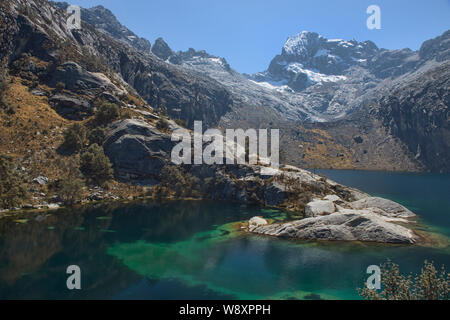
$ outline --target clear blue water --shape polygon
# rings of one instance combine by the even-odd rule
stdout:
[[[340,183],[357,188],[372,195],[384,197],[393,200],[402,204],[417,214],[426,224],[431,225],[444,234],[450,237],[450,174],[424,173],[396,173],[390,172],[368,171],[338,170],[316,170],[316,173],[323,174],[333,180]]]
[[[356,288],[361,287],[367,276],[365,272],[368,265],[384,263],[388,257],[400,265],[403,272],[418,272],[426,259],[450,266],[450,247],[433,248],[429,247],[352,243],[316,243],[282,240],[269,237],[250,235],[236,231],[234,222],[246,220],[256,215],[279,217],[282,213],[257,207],[223,202],[200,201],[163,203],[141,202],[125,204],[98,205],[79,209],[65,209],[49,213],[25,213],[17,216],[0,219],[0,299],[223,299],[358,299]],[[327,175],[334,180],[357,187],[375,195],[382,195],[401,202],[423,216],[424,221],[433,225],[432,230],[444,233],[449,231],[448,211],[450,199],[442,195],[449,190],[449,177],[444,175],[415,175],[346,171],[326,171]],[[82,274],[82,290],[72,292],[66,288],[66,267],[74,264],[80,266]]]

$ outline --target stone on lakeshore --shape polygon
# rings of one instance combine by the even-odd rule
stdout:
[[[327,215],[335,212],[336,208],[333,202],[332,201],[324,200],[316,200],[307,204],[305,208],[305,216],[308,217],[314,217],[318,216]]]
[[[253,233],[306,240],[350,241],[358,241],[388,243],[411,244],[416,243],[416,237],[412,231],[402,226],[388,222],[378,215],[366,214],[350,214],[335,213],[325,216],[315,217],[284,223],[259,226],[249,230]]]
[[[342,201],[340,197],[336,195],[328,195],[326,196],[322,199],[334,202],[341,201]]]
[[[266,225],[268,224],[266,220],[264,218],[260,217],[254,217],[249,220],[249,230],[251,231],[256,228],[262,226]]]

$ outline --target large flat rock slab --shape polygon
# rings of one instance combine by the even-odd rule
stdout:
[[[416,242],[416,237],[412,231],[402,226],[387,221],[380,216],[372,214],[360,214],[350,213],[346,214],[337,212],[326,216],[315,217],[284,223],[264,225],[252,228],[252,232],[254,233],[287,238],[292,238],[304,240],[352,241],[378,242],[383,243],[412,244]]]
[[[352,208],[357,209],[377,208],[383,210],[387,216],[399,218],[403,218],[414,217],[415,214],[403,206],[393,201],[387,199],[376,197],[367,197],[351,203],[349,204]]]

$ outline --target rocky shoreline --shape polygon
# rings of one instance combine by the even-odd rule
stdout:
[[[366,197],[356,201],[350,202],[343,201],[335,196],[328,196],[321,200],[317,199],[307,204],[305,212],[306,218],[284,223],[275,223],[271,224],[266,220],[260,217],[254,217],[248,221],[248,231],[252,233],[287,238],[293,238],[303,240],[355,241],[388,243],[405,244],[416,244],[419,238],[412,230],[398,223],[406,225],[412,222],[409,218],[415,217],[414,213],[397,203],[386,199],[375,197]]]
[[[170,152],[174,145],[170,132],[180,128],[175,122],[169,120],[167,130],[161,130],[154,124],[139,119],[128,119],[113,123],[110,127],[103,147],[115,170],[116,178],[128,185],[139,185],[147,191],[141,194],[136,194],[134,198],[184,198],[192,196],[174,192],[175,186],[166,183],[173,177],[164,176],[164,168],[173,168],[176,176],[197,189],[198,194],[192,198],[231,201],[257,204],[263,207],[273,207],[296,213],[292,216],[299,218],[289,222],[270,224],[266,222],[250,223],[249,232],[260,234],[308,240],[333,240],[415,244],[418,238],[411,229],[398,224],[408,225],[415,214],[404,207],[390,200],[372,197],[358,190],[337,183],[331,180],[302,169],[288,165],[283,165],[278,169],[269,168],[262,165],[194,165],[174,166],[170,161]],[[108,201],[118,199],[113,192],[108,192],[100,188],[93,188],[82,202]],[[55,199],[54,203],[42,203],[32,206],[26,206],[22,209],[57,209],[62,205]],[[37,183],[47,183],[46,177],[38,177]],[[272,170],[271,175],[267,175],[267,170]],[[181,189],[187,189],[186,185],[182,185]]]

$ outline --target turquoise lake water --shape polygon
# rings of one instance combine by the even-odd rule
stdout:
[[[98,205],[80,209],[64,209],[49,213],[25,213],[18,216],[0,219],[0,299],[259,299],[358,299],[357,288],[362,286],[368,276],[365,272],[368,266],[385,262],[388,257],[400,265],[402,272],[418,272],[426,259],[434,261],[438,265],[445,264],[448,271],[450,264],[450,251],[448,245],[437,248],[410,246],[352,243],[316,243],[282,240],[269,237],[243,234],[232,228],[234,222],[246,220],[254,216],[279,217],[282,213],[253,206],[233,203],[206,201],[179,201],[163,203],[141,202],[125,204]],[[450,177],[445,175],[347,171],[320,171],[334,180],[355,187],[372,194],[382,196],[398,201],[418,213],[430,231],[449,236]],[[66,288],[66,268],[70,265],[77,265],[81,267],[82,290],[71,291]]]

